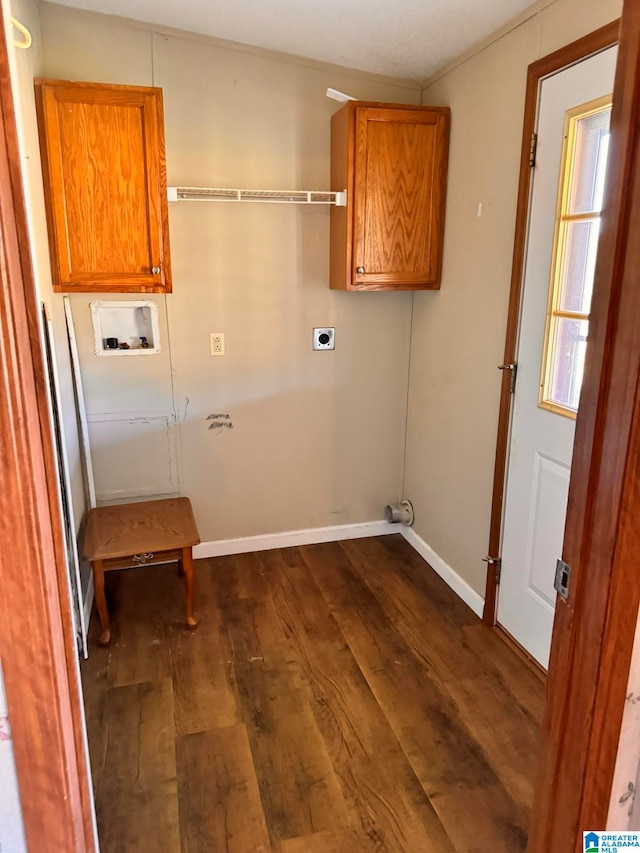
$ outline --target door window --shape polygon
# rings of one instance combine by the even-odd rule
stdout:
[[[564,144],[559,187],[554,246],[552,262],[539,403],[541,407],[572,417],[576,416],[583,377],[596,258],[601,218],[609,140],[611,97],[607,96],[568,111],[566,116]]]

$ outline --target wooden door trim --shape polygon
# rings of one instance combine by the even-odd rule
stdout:
[[[624,5],[612,111],[610,160],[595,281],[589,340],[573,456],[563,557],[572,567],[569,598],[556,607],[548,686],[548,705],[544,732],[545,746],[528,850],[582,851],[582,830],[605,830],[640,597],[637,561],[640,539],[640,298],[637,282],[640,265],[640,4],[627,0]]]
[[[511,280],[503,364],[515,363],[524,270],[525,253],[531,186],[530,152],[532,135],[535,129],[540,85],[542,79],[618,43],[620,23],[618,19],[529,65],[527,75],[521,156]],[[488,553],[493,558],[500,556],[505,483],[512,402],[511,385],[511,371],[503,369],[497,434]],[[487,572],[483,621],[492,627],[497,621],[497,584],[495,572],[490,565]]]
[[[94,844],[91,798],[84,742],[83,715],[74,647],[75,641],[70,605],[54,453],[39,330],[37,301],[32,268],[4,22],[0,22],[0,385],[4,404],[0,408],[0,448],[3,470],[3,488],[0,493],[0,545],[2,572],[0,587],[0,647],[25,832],[28,850],[94,853]]]

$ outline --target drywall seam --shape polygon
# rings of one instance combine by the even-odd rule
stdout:
[[[355,524],[341,525],[306,529],[254,536],[204,542],[193,547],[193,557],[197,559],[237,554],[330,542],[379,536],[401,532],[398,525],[390,524],[385,521],[372,521]]]
[[[478,617],[482,618],[484,603],[484,599],[450,566],[411,528],[402,527],[399,531],[405,539],[458,596]]]

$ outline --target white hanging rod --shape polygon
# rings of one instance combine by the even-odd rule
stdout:
[[[210,201],[287,203],[346,206],[346,190],[342,192],[334,192],[303,190],[257,190],[222,188],[182,187],[168,187],[167,193],[169,201]]]

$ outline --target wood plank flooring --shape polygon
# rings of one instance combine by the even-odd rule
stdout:
[[[96,647],[99,626],[94,613],[90,633],[91,654],[82,671],[101,853],[350,853],[372,851],[394,853],[520,853],[525,850],[544,702],[543,682],[489,629],[484,626],[399,535],[196,561],[198,630],[190,633],[183,624],[181,581],[173,565],[146,567],[106,576],[113,617],[113,642],[108,650]]]

